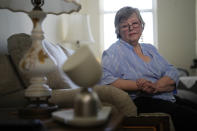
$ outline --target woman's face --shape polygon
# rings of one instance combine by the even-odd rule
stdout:
[[[133,13],[127,20],[123,20],[120,24],[120,33],[121,39],[122,39],[127,42],[133,45],[139,44],[138,43],[138,41],[141,36],[143,30],[141,24],[141,23],[136,14],[137,13]]]

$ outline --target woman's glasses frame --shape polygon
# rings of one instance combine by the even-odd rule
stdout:
[[[137,22],[130,23],[132,24],[128,23],[122,23],[122,25],[120,25],[120,29],[124,30],[125,31],[126,31],[138,28],[140,27],[141,23],[136,21]]]

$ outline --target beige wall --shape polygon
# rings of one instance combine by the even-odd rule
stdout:
[[[178,67],[180,67],[185,68],[189,70],[191,65],[192,65],[192,60],[196,57],[195,52],[195,41],[196,37],[195,32],[195,0],[158,0],[158,31],[158,45],[159,51],[169,62]],[[192,70],[189,71],[192,72]]]
[[[157,2],[158,6],[157,10],[158,20],[158,47],[159,51],[169,62],[178,67],[189,69],[192,64],[192,60],[196,57],[195,50],[196,49],[195,42],[196,37],[195,30],[196,29],[195,24],[195,0],[158,0]],[[32,26],[30,19],[26,15],[22,14],[15,14],[11,12],[7,11],[6,13],[1,10],[0,13],[0,17],[1,21],[0,26],[0,53],[2,50],[6,50],[6,37],[14,33],[22,32],[29,33],[31,32]],[[86,13],[90,15],[90,22],[93,35],[94,39],[95,39],[95,43],[91,45],[92,50],[93,50],[96,57],[100,58],[102,52],[103,42],[103,33],[101,28],[102,22],[102,17],[100,13],[101,11],[100,6],[103,0],[81,0],[82,8],[80,13]],[[61,17],[53,16],[48,15],[43,25],[46,36],[49,40],[55,43],[60,42],[63,40],[61,29]]]

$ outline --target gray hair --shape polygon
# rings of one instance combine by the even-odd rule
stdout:
[[[144,29],[145,23],[142,18],[140,13],[139,9],[127,6],[125,7],[124,7],[118,10],[118,12],[116,13],[114,22],[115,26],[115,33],[117,34],[117,38],[121,38],[120,34],[119,33],[120,28],[119,25],[122,21],[122,20],[126,20],[134,13],[136,13],[138,18],[139,19],[141,23],[142,29]]]

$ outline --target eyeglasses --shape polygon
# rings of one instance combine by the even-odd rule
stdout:
[[[126,31],[127,30],[131,30],[131,26],[133,28],[137,28],[141,25],[140,24],[139,22],[135,22],[131,24],[127,23],[129,24],[124,24],[121,26],[120,27],[121,29]]]

